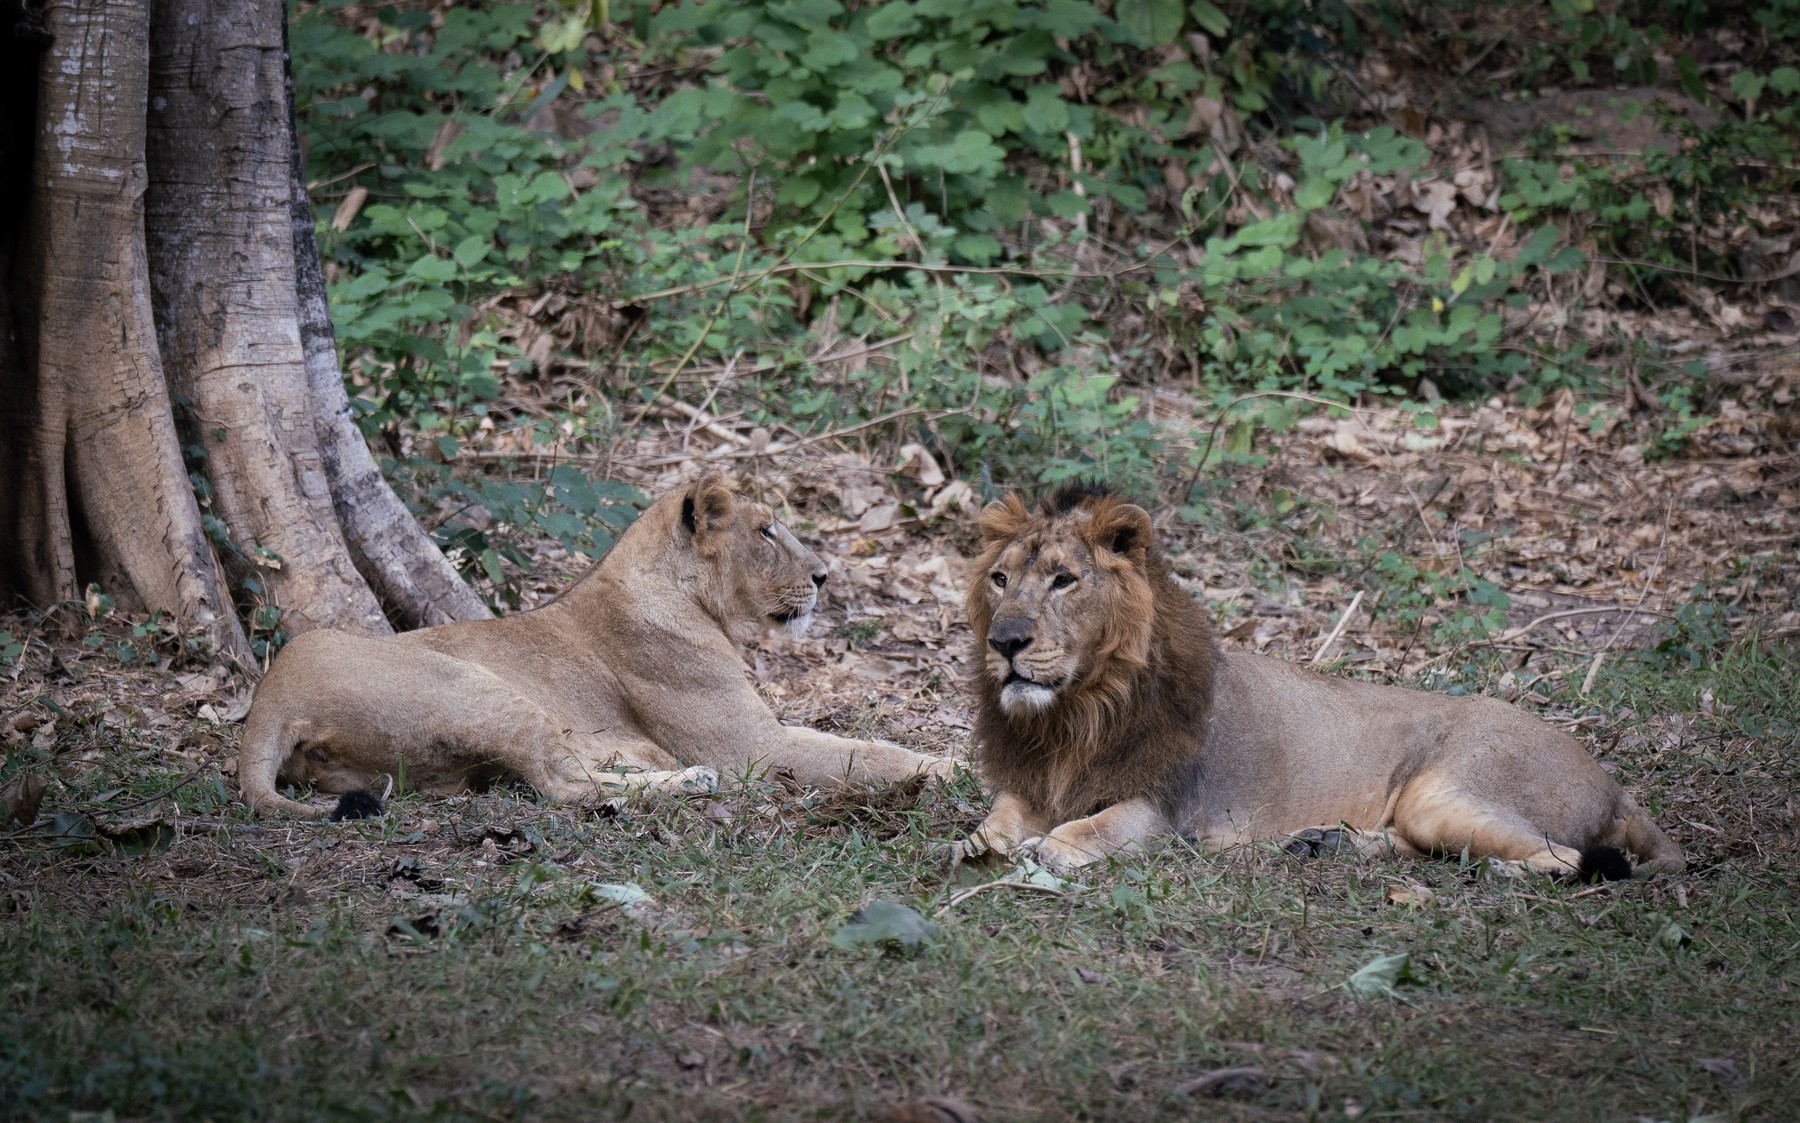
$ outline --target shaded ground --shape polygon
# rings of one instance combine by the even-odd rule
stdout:
[[[52,780],[34,824],[0,837],[0,1083],[10,1115],[64,1118],[69,1109],[112,1109],[119,1118],[248,1117],[1017,1118],[1781,1118],[1800,1086],[1789,1043],[1795,1036],[1796,766],[1794,461],[1767,452],[1644,463],[1635,444],[1577,430],[1557,411],[1447,409],[1431,448],[1373,418],[1304,422],[1268,459],[1213,480],[1173,534],[1182,579],[1216,606],[1225,644],[1311,660],[1356,592],[1365,596],[1324,659],[1343,672],[1502,692],[1578,730],[1691,856],[1683,878],[1590,888],[1496,882],[1451,863],[1299,862],[1270,848],[1203,856],[1180,848],[1114,865],[1056,893],[1007,885],[960,897],[995,871],[946,871],[930,849],[976,824],[984,804],[974,785],[829,797],[772,781],[705,799],[577,815],[516,791],[453,800],[396,799],[386,820],[341,826],[249,821],[230,796],[243,683],[196,667],[121,667],[119,644],[173,653],[177,640],[74,611],[4,625],[29,640],[0,707],[9,779],[27,772]],[[794,520],[832,556],[834,599],[810,639],[762,642],[751,657],[765,694],[786,718],[961,753],[967,740],[957,558],[970,544],[956,492],[921,519],[952,484],[842,448],[770,467],[743,457],[747,485],[787,496]],[[855,908],[877,897],[907,902],[943,926],[917,955],[833,947],[829,939]],[[1479,578],[1511,594],[1497,634],[1468,632],[1466,585]],[[1409,952],[1395,997],[1355,997],[1345,984],[1365,963]],[[657,491],[694,464],[638,469],[664,438],[616,453],[614,469]],[[1399,578],[1384,550],[1423,574],[1469,569],[1459,583]]]

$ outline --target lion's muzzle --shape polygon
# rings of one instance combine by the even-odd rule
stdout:
[[[1033,626],[1031,621],[1023,617],[1009,617],[995,620],[990,627],[987,640],[988,646],[1009,661],[1033,643]]]
[[[1023,615],[994,620],[988,631],[987,644],[991,652],[990,664],[999,663],[995,669],[1003,679],[1000,694],[1000,705],[1009,715],[1040,711],[1048,708],[1055,699],[1057,689],[1065,680],[1061,677],[1049,678],[1032,674],[1018,659],[1034,642],[1034,624]]]

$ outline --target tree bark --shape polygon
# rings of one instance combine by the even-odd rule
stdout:
[[[47,8],[49,41],[40,70],[38,143],[31,157],[23,259],[16,271],[18,322],[34,337],[21,356],[35,375],[23,397],[32,416],[17,492],[15,553],[20,592],[39,603],[78,597],[83,569],[129,600],[171,609],[233,651],[244,649],[181,459],[144,279],[144,164],[148,26],[142,4],[81,0]]]
[[[481,600],[458,575],[386,482],[357,425],[344,384],[314,230],[314,217],[306,188],[305,161],[299,141],[290,64],[287,79],[291,165],[290,171],[293,256],[296,267],[299,329],[317,443],[335,507],[357,567],[400,628],[415,628],[490,615]]]
[[[367,632],[488,615],[386,484],[355,425],[338,365],[295,135],[280,0],[57,0],[42,7],[14,0],[0,11],[0,77],[15,112],[0,120],[0,452],[0,601],[75,599],[90,580],[125,603],[166,610],[210,635],[218,650],[241,658],[249,650],[236,613],[274,602],[288,632],[327,625]]]
[[[280,563],[263,577],[295,631],[324,625],[372,634],[391,630],[373,593],[356,571],[339,528],[311,420],[297,305],[281,9],[269,4],[152,0],[147,225],[159,338],[171,385],[182,398],[190,446],[202,448],[216,508],[243,556]]]

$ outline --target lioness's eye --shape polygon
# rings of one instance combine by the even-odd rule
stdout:
[[[991,576],[991,579],[996,588],[1005,588],[1007,584],[1007,579],[1004,573],[995,571]]]
[[[1076,578],[1072,574],[1066,573],[1059,573],[1054,578],[1052,584],[1053,589],[1065,589],[1071,586],[1076,582]]]
[[[776,540],[774,529],[774,524],[769,524],[760,530],[761,535],[772,542]]]

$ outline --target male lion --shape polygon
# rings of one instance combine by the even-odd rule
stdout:
[[[1673,873],[1684,866],[1681,851],[1570,736],[1494,698],[1444,696],[1317,675],[1268,657],[1218,651],[1201,606],[1174,582],[1144,510],[1093,484],[1063,488],[1034,515],[1015,495],[989,504],[978,520],[983,549],[973,564],[967,606],[976,646],[977,762],[995,798],[993,810],[958,854],[1031,850],[1052,868],[1069,869],[1174,831],[1224,845],[1293,832],[1292,846],[1345,845],[1410,854],[1487,856],[1514,873],[1528,869],[1581,876]]]
[[[781,766],[806,782],[883,781],[952,773],[957,764],[887,744],[848,739],[780,723],[747,681],[739,641],[774,622],[803,630],[826,576],[825,565],[762,505],[737,499],[719,475],[657,500],[625,533],[597,565],[549,605],[504,618],[456,623],[380,638],[320,630],[299,635],[283,649],[257,691],[242,742],[238,783],[253,808],[319,817],[323,810],[278,795],[278,783],[311,784],[321,792],[357,792],[390,775],[449,791],[510,771],[554,799],[583,800],[646,787],[713,788],[719,772]]]

